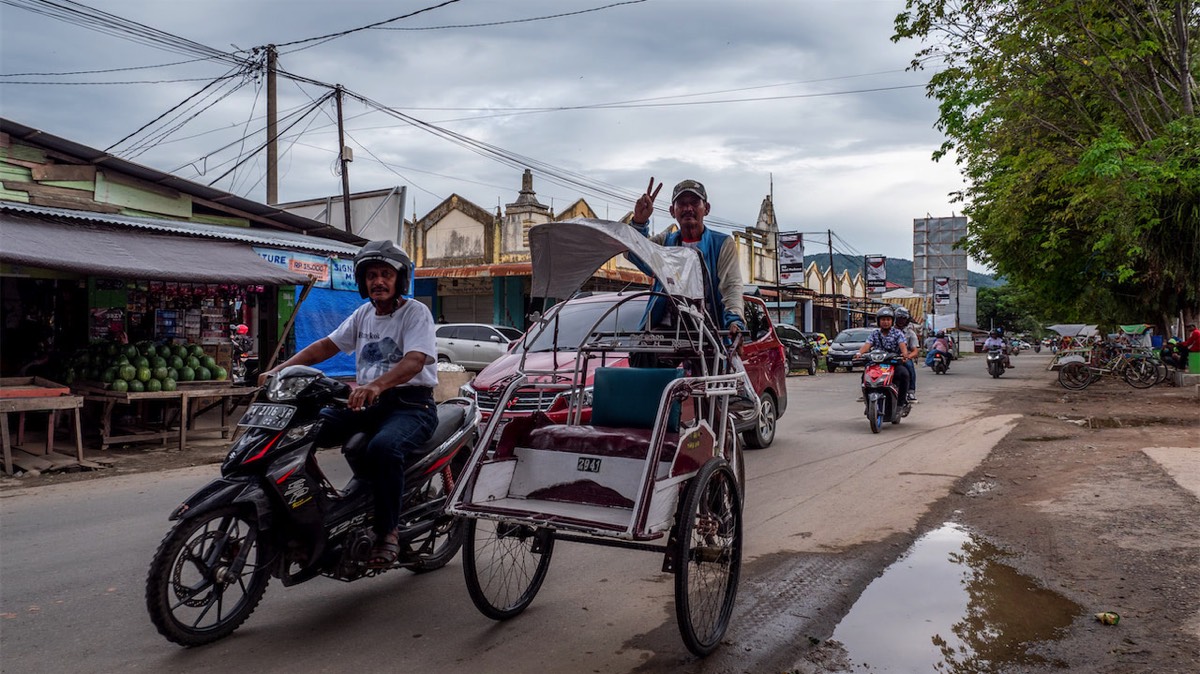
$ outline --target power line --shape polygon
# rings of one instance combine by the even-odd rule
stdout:
[[[322,43],[354,33],[380,26],[427,12],[461,1],[459,0],[446,0],[438,4],[427,7],[402,15],[356,28],[341,31],[320,36],[276,44],[277,48],[314,42]],[[289,52],[301,51],[297,49]]]
[[[145,124],[133,132],[122,138],[105,149],[105,152],[110,152],[112,149],[130,139],[190,101],[216,85],[237,76],[239,73],[231,71],[224,75],[211,81],[199,90],[186,98],[182,101]]]
[[[627,1],[612,3],[607,5],[571,12],[520,19],[497,21],[493,22],[422,27],[374,27],[375,30],[410,31],[424,31],[467,28],[486,27],[523,23],[573,16],[612,8],[624,5],[639,4],[647,0],[625,0]]]
[[[197,58],[161,64],[90,70],[71,71],[63,72],[33,72],[0,74],[0,78],[15,77],[50,76],[60,76],[109,73],[160,68],[212,60],[210,56]]]
[[[154,80],[97,81],[30,81],[26,80],[6,81],[0,81],[0,86],[5,85],[48,85],[71,86],[87,86],[155,84],[209,81],[211,77],[203,77],[199,78],[189,78]]]

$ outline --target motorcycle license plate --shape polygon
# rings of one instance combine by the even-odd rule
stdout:
[[[272,430],[281,430],[286,427],[296,410],[295,406],[272,403],[253,403],[238,423],[239,426],[261,428]]]

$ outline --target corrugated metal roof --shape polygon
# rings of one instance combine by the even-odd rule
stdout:
[[[23,141],[51,149],[100,167],[107,167],[151,183],[167,187],[271,223],[284,229],[292,229],[352,244],[363,245],[368,241],[357,235],[339,230],[314,220],[285,211],[278,207],[254,201],[208,186],[193,182],[171,174],[125,160],[94,148],[0,117],[0,131]]]
[[[337,241],[288,232],[225,226],[204,223],[112,214],[30,205],[16,202],[0,201],[0,210],[21,213],[62,220],[71,220],[118,225],[173,234],[234,241],[260,246],[303,250],[352,258],[358,251],[359,246]]]

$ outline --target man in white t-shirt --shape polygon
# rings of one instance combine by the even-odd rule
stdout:
[[[432,389],[437,383],[435,332],[432,314],[424,304],[401,297],[413,275],[413,264],[406,254],[390,241],[372,241],[355,258],[355,275],[361,296],[369,299],[328,336],[310,345],[260,378],[260,384],[270,374],[290,365],[315,365],[341,352],[355,354],[357,387],[351,392],[347,409],[326,409],[321,412],[324,424],[320,443],[327,446],[344,443],[353,433],[363,431],[372,437],[362,451],[346,458],[357,476],[371,484],[375,502],[374,530],[377,538],[368,564],[374,568],[390,568],[400,553],[397,529],[401,509],[406,455],[426,442],[437,428],[437,415]]]

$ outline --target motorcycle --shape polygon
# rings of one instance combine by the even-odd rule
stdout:
[[[1005,363],[1005,358],[1002,348],[994,347],[989,349],[986,357],[987,371],[994,378],[999,378],[1004,372],[1006,368]]]
[[[945,374],[949,368],[951,359],[948,353],[937,351],[934,354],[931,364],[932,371],[937,374]]]
[[[901,419],[909,414],[912,406],[906,402],[899,404],[899,389],[893,378],[896,368],[904,367],[902,356],[879,349],[873,349],[858,360],[865,364],[862,379],[862,389],[865,402],[865,411],[872,433],[879,433],[884,421],[890,421],[894,424],[899,424]]]
[[[346,404],[351,389],[312,367],[289,366],[267,380],[265,402],[254,402],[239,422],[240,431],[221,467],[221,476],[195,492],[171,513],[169,519],[176,522],[154,555],[147,578],[146,601],[152,623],[167,640],[186,646],[199,646],[228,636],[248,618],[263,596],[271,576],[290,587],[320,575],[349,582],[403,567],[417,574],[437,569],[450,562],[464,542],[465,522],[442,513],[476,441],[481,414],[472,399],[455,398],[438,405],[438,426],[429,441],[413,454],[405,473],[400,532],[401,556],[386,570],[367,566],[373,546],[373,494],[369,483],[353,476],[342,490],[335,489],[316,462],[317,439],[323,423],[319,415],[321,408]],[[347,441],[342,451],[350,455],[366,446],[367,434],[358,432]]]
[[[250,355],[252,347],[252,340],[242,335],[235,335],[230,338],[232,346],[231,379],[235,384],[246,385],[253,385],[258,373],[258,358]]]

